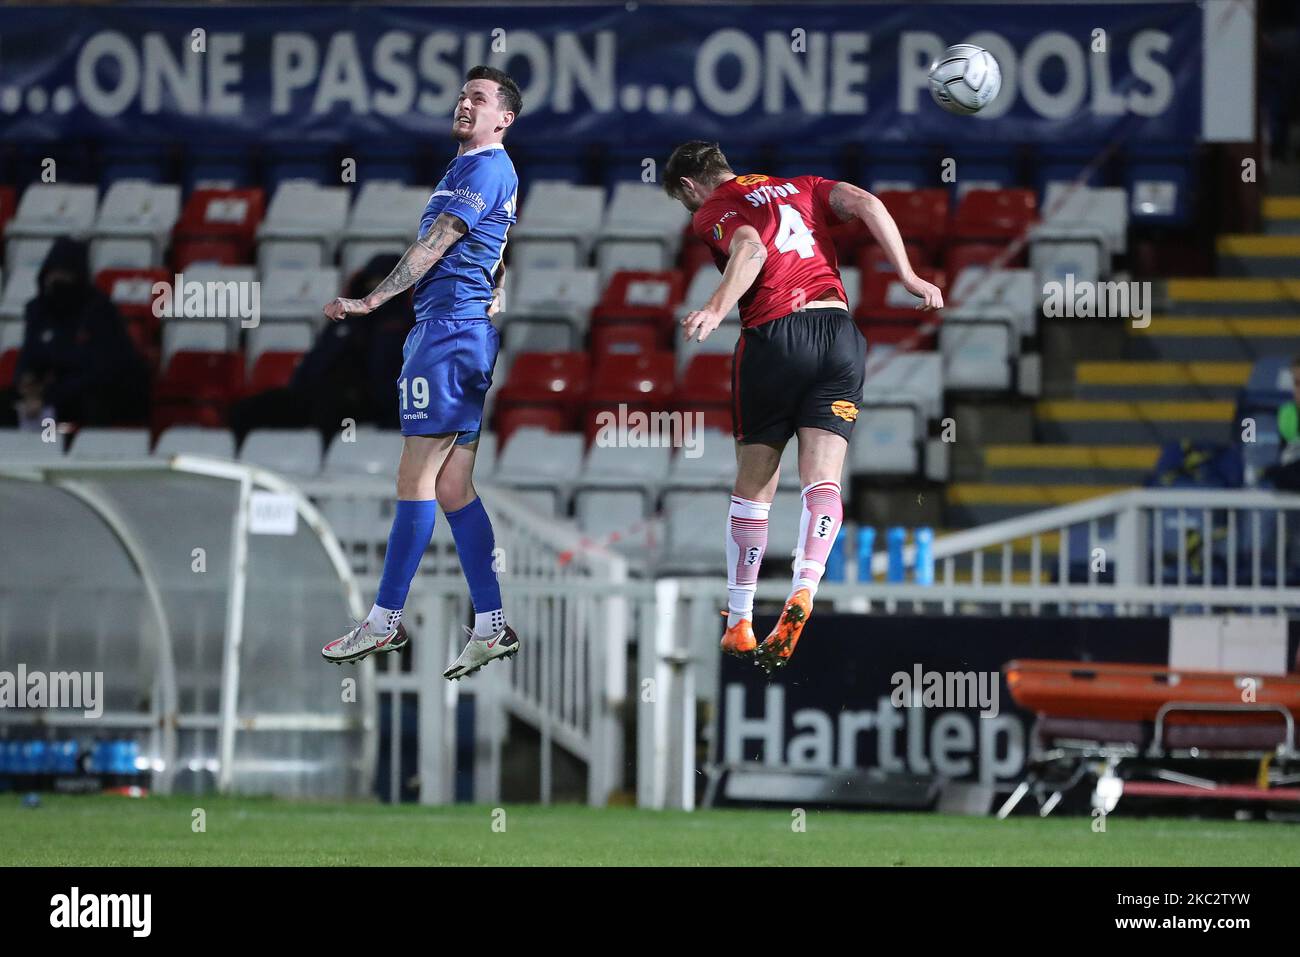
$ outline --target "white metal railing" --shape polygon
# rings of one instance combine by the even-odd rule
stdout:
[[[721,609],[726,605],[723,575],[632,579],[625,559],[582,538],[571,526],[542,518],[506,490],[484,487],[501,551],[503,593],[525,644],[523,653],[507,668],[487,669],[465,682],[446,683],[439,674],[464,640],[459,627],[470,619],[468,595],[454,555],[435,554],[422,569],[412,589],[411,612],[420,636],[412,673],[379,672],[378,687],[393,693],[394,721],[400,692],[419,694],[421,731],[420,800],[435,804],[453,799],[455,707],[462,689],[475,694],[475,800],[494,800],[499,793],[502,744],[509,715],[536,729],[541,741],[538,794],[547,802],[555,789],[551,746],[559,745],[589,765],[588,802],[602,805],[623,783],[622,743],[629,654],[635,657],[637,803],[650,807],[692,807],[695,789],[696,706],[716,696]],[[933,585],[884,581],[888,555],[872,555],[870,581],[823,582],[818,604],[839,610],[957,614],[1166,614],[1189,609],[1228,609],[1277,614],[1300,608],[1300,581],[1284,574],[1295,561],[1300,498],[1267,492],[1135,489],[946,535],[932,542],[937,579]],[[316,498],[392,496],[389,480],[306,484]],[[781,602],[789,587],[780,579],[759,584],[757,600]],[[373,542],[345,541],[355,555],[380,553]],[[374,589],[377,567],[361,574],[362,587]],[[915,547],[907,547],[903,561],[914,567]],[[848,578],[858,578],[851,559]]]
[[[553,745],[558,745],[588,764],[588,803],[601,805],[622,785],[622,719],[627,673],[627,560],[582,538],[571,525],[542,517],[509,491],[486,483],[479,490],[492,516],[496,543],[495,561],[511,620],[519,623],[524,652],[507,668],[492,668],[459,682],[446,682],[440,674],[464,644],[463,627],[473,619],[467,588],[450,541],[431,549],[413,583],[408,604],[414,664],[409,675],[385,666],[377,674],[378,690],[390,694],[391,728],[400,728],[400,697],[404,693],[417,695],[420,715],[420,801],[441,804],[454,798],[455,715],[461,690],[475,694],[475,800],[494,800],[499,792],[501,751],[510,715],[535,728],[540,738],[538,795],[548,803],[554,790]],[[377,518],[348,539],[346,527],[338,531],[363,589],[370,595],[377,588],[387,531],[383,513],[375,504],[392,500],[391,478],[360,478],[304,481],[303,488],[329,513],[344,515],[351,509]],[[400,734],[390,738],[390,793],[398,793]]]

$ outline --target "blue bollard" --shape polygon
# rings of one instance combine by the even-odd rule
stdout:
[[[919,527],[914,532],[915,552],[914,575],[915,583],[921,585],[934,585],[933,529],[926,527]]]
[[[906,530],[900,526],[895,526],[888,529],[887,534],[888,565],[887,576],[887,583],[904,583],[906,579],[906,570],[904,560],[904,548],[906,536]]]
[[[844,582],[846,578],[845,533],[842,524],[827,557],[826,567],[824,576],[825,580],[833,582]]]
[[[862,582],[869,582],[873,581],[872,568],[872,558],[876,533],[874,527],[860,527],[858,531],[857,550],[857,581]]]

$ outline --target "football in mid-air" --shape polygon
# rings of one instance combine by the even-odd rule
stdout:
[[[977,113],[996,97],[1001,87],[1001,75],[998,63],[986,49],[970,44],[956,44],[948,48],[932,65],[929,72],[930,91],[935,101],[944,109],[955,114],[968,115]]]

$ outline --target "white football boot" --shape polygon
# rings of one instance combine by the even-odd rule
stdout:
[[[359,623],[346,635],[331,642],[324,647],[321,652],[323,658],[338,665],[347,662],[358,662],[372,654],[399,651],[409,643],[409,636],[403,625],[399,622],[395,630],[387,633],[378,633],[372,632],[368,620]]]
[[[464,628],[470,640],[458,658],[442,675],[449,680],[458,680],[477,671],[492,660],[511,657],[519,651],[520,643],[513,629],[507,626],[488,638],[475,637],[471,628]]]

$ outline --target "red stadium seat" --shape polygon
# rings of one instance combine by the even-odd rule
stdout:
[[[0,355],[0,390],[10,389],[13,385],[20,349],[9,349]]]
[[[724,353],[716,354],[705,353],[694,356],[686,369],[677,393],[677,408],[684,413],[690,414],[699,413],[703,416],[703,427],[730,431],[732,427],[732,355]]]
[[[524,352],[515,358],[506,381],[497,396],[494,415],[495,428],[503,442],[514,429],[532,424],[553,431],[572,431],[590,386],[591,358],[586,352]]]
[[[920,243],[932,254],[942,242],[948,229],[949,209],[949,192],[945,189],[922,189],[918,190],[884,190],[878,195],[895,221],[903,238]]]
[[[593,325],[591,332],[591,353],[595,362],[599,362],[603,355],[612,354],[634,354],[650,352],[662,347],[664,335],[662,322],[607,322]]]
[[[946,252],[944,264],[946,275],[957,277],[963,269],[969,266],[985,266],[997,260],[1004,252],[1006,245],[1001,243],[973,242],[958,242],[950,245]],[[1015,263],[1009,258],[1002,266],[1009,268]]]
[[[124,319],[151,321],[152,328],[157,328],[158,320],[153,311],[154,294],[153,289],[155,282],[173,282],[173,276],[162,269],[107,269],[99,272],[95,278],[95,284],[114,304]]]
[[[592,312],[592,321],[670,321],[674,310],[685,294],[685,282],[683,273],[675,270],[661,271],[619,271],[612,276]]]
[[[252,395],[273,389],[287,387],[304,353],[292,351],[272,351],[262,352],[257,358],[246,386],[246,394]]]
[[[234,243],[236,262],[250,261],[257,227],[265,213],[265,194],[261,188],[244,188],[240,189],[199,189],[194,191],[187,200],[173,233],[173,242],[215,240]]]
[[[680,270],[684,276],[693,277],[700,267],[706,265],[714,265],[714,259],[711,250],[704,242],[694,237],[688,230],[688,238],[683,241],[682,248],[679,258]]]
[[[671,407],[675,392],[675,357],[671,351],[659,351],[637,355],[607,355],[602,358],[595,371],[584,417],[587,441],[591,440],[598,430],[597,415],[603,411],[616,411],[620,405],[625,405],[628,411],[664,411]]]
[[[898,343],[911,338],[922,325],[941,319],[941,313],[923,312],[915,308],[920,301],[907,292],[898,279],[892,274],[874,272],[863,274],[862,292],[855,318],[869,345]],[[946,294],[944,273],[930,268],[921,268],[916,270],[920,277],[935,284]],[[932,331],[918,341],[917,349],[934,350],[938,332]]]
[[[515,358],[507,380],[497,396],[498,409],[503,403],[559,406],[576,411],[586,397],[591,378],[591,358],[584,351],[522,353]]]
[[[894,270],[881,246],[873,241],[861,247],[856,260],[857,267],[864,273],[875,272],[892,273]],[[914,269],[928,268],[932,265],[928,249],[916,241],[905,241],[904,246],[909,261]]]
[[[17,195],[14,186],[0,186],[0,235],[2,235],[7,224],[16,211]]]
[[[916,310],[920,300],[910,294],[894,274],[880,272],[863,272],[861,294],[855,315],[857,319],[877,321],[909,321],[918,316],[929,315]],[[929,268],[915,269],[919,277],[937,285],[941,291],[945,291],[946,277],[942,271]]]
[[[952,233],[954,238],[966,240],[1007,240],[1016,238],[1038,219],[1035,193],[1029,189],[1008,189],[992,190],[972,189],[963,197],[954,217]]]
[[[156,394],[159,399],[175,400],[228,402],[238,397],[243,391],[243,356],[237,352],[219,352],[182,350],[173,354],[158,384]]]

